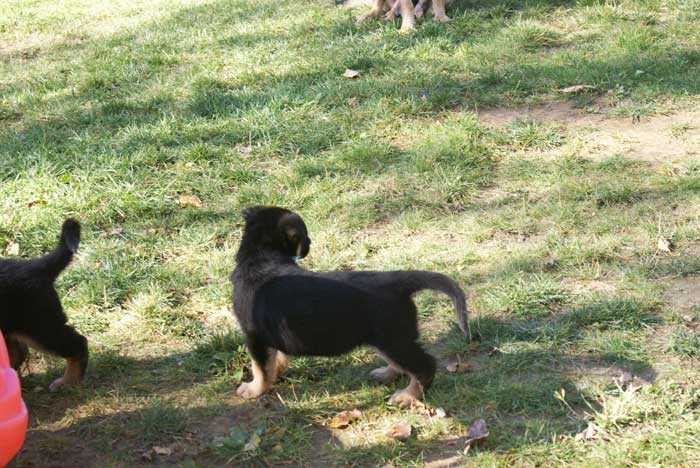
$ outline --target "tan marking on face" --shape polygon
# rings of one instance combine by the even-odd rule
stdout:
[[[296,254],[299,258],[301,256],[301,252],[303,247],[301,241],[299,241],[298,246],[297,244]]]

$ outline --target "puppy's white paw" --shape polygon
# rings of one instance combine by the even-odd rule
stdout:
[[[258,386],[253,384],[253,382],[245,382],[240,385],[236,391],[237,395],[243,398],[248,399],[253,399],[257,398],[263,394],[265,390]]]
[[[398,405],[402,408],[410,407],[418,403],[419,401],[414,395],[409,392],[405,390],[399,390],[393,394],[389,401],[390,404]]]
[[[386,384],[393,382],[399,375],[399,373],[387,365],[386,367],[382,367],[372,370],[369,375],[374,380]]]

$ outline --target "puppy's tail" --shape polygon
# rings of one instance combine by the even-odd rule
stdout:
[[[426,289],[436,290],[445,294],[451,298],[456,309],[459,326],[463,333],[471,340],[471,334],[468,319],[468,313],[465,295],[459,284],[451,278],[445,275],[439,273],[417,270],[400,272],[402,277],[400,283],[404,288],[405,293],[410,294]]]
[[[73,219],[66,219],[63,224],[60,239],[58,245],[50,252],[36,261],[36,266],[44,274],[53,280],[68,266],[79,246],[81,229],[79,222]]]

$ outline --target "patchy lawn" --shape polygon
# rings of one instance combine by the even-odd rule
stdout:
[[[58,282],[71,322],[90,339],[92,358],[84,386],[49,395],[46,385],[61,372],[62,362],[35,353],[21,380],[31,419],[25,448],[10,466],[385,466],[699,466],[700,444],[700,105],[700,4],[697,0],[455,1],[447,10],[453,22],[421,21],[415,34],[398,34],[399,22],[353,22],[363,6],[351,10],[327,0],[123,0],[10,0],[0,4],[0,253],[33,257],[53,246],[63,217],[75,216],[84,223],[84,238],[77,260]],[[249,377],[248,358],[230,315],[230,274],[242,224],[237,211],[251,203],[281,204],[303,214],[315,243],[304,265],[313,269],[432,269],[457,277],[469,295],[474,342],[468,343],[459,333],[449,299],[432,293],[418,296],[425,343],[443,363],[459,359],[472,365],[467,373],[448,373],[442,365],[426,402],[449,413],[444,419],[389,407],[386,401],[395,388],[371,383],[366,374],[381,361],[366,349],[338,359],[299,358],[271,393],[255,403],[236,398],[236,384]],[[491,431],[486,443],[463,454],[468,427],[482,417]],[[356,408],[363,414],[346,429],[331,429],[326,422],[340,411]],[[403,443],[385,434],[397,422],[410,422],[414,435]],[[582,84],[594,88],[569,94],[564,88]],[[347,68],[361,72],[357,79],[342,77]]]

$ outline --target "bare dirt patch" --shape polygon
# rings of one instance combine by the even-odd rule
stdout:
[[[687,311],[695,307],[700,306],[700,278],[691,276],[672,280],[669,282],[669,286],[666,293],[666,300],[675,311]]]
[[[675,162],[700,154],[700,111],[691,110],[636,119],[611,115],[609,108],[596,107],[594,111],[576,107],[570,101],[558,101],[544,104],[513,109],[499,108],[481,111],[476,115],[480,121],[489,127],[502,127],[510,125],[519,120],[532,120],[561,127],[568,134],[582,137],[584,141],[583,151],[590,157],[594,159],[618,155],[654,164]]]

